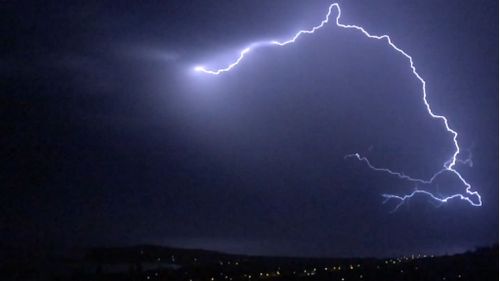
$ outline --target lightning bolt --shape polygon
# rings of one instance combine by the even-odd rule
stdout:
[[[389,35],[373,35],[368,32],[361,26],[340,23],[341,13],[341,9],[338,3],[332,3],[329,7],[326,15],[319,25],[315,26],[308,30],[300,30],[292,37],[285,41],[278,41],[276,40],[256,43],[252,44],[241,51],[238,58],[234,62],[223,68],[211,70],[201,66],[195,66],[195,71],[213,75],[218,75],[231,70],[241,63],[250,52],[260,47],[273,46],[285,46],[293,43],[303,35],[312,34],[324,26],[329,23],[333,8],[338,12],[335,21],[336,26],[345,29],[358,31],[368,38],[385,41],[392,49],[407,59],[413,74],[421,84],[422,96],[422,100],[430,117],[441,121],[448,133],[452,136],[452,140],[455,150],[451,157],[443,163],[443,168],[427,179],[414,178],[403,173],[386,168],[375,167],[367,158],[357,153],[345,155],[345,159],[354,158],[364,163],[372,170],[378,172],[385,173],[416,184],[427,185],[431,185],[439,175],[446,173],[450,173],[458,178],[465,188],[465,194],[458,193],[447,196],[438,196],[428,191],[419,188],[408,194],[404,195],[382,194],[386,202],[391,199],[399,201],[394,210],[396,210],[409,199],[417,195],[423,195],[440,203],[445,203],[453,199],[461,199],[473,206],[482,206],[482,200],[480,194],[476,191],[471,191],[472,187],[455,168],[457,163],[468,164],[472,164],[471,159],[463,160],[457,158],[461,151],[457,139],[459,134],[449,126],[449,121],[444,115],[440,115],[433,112],[427,99],[426,82],[417,71],[412,57],[400,48],[394,43]]]

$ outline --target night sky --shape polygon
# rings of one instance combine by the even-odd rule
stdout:
[[[407,61],[384,43],[329,25],[314,35],[302,37],[296,44],[281,48],[262,48],[232,72],[220,76],[200,75],[191,71],[197,63],[217,67],[232,61],[243,47],[257,40],[285,39],[299,30],[316,25],[323,19],[330,1],[168,1],[1,1],[0,117],[0,248],[69,249],[74,247],[129,245],[143,243],[210,249],[247,254],[303,256],[381,256],[412,253],[456,253],[498,242],[498,1],[342,1],[342,22],[361,25],[374,34],[389,34],[399,46],[413,56],[417,68],[427,82],[427,89],[433,110],[450,118],[450,126],[458,131],[463,160],[470,155],[474,166],[456,166],[483,198],[483,207],[474,207],[459,199],[440,205],[420,195],[391,214],[397,202],[383,203],[382,193],[407,194],[416,188],[413,184],[372,171],[359,161],[343,159],[345,154],[359,152],[379,166],[388,167],[416,177],[430,177],[453,152],[453,145],[441,122],[429,118],[421,99],[420,84],[411,74]],[[455,178],[444,177],[427,189],[442,195],[465,192]]]

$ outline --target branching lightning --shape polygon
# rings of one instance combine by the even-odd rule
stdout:
[[[443,163],[443,168],[427,179],[414,178],[401,172],[397,172],[387,168],[376,167],[366,158],[357,153],[346,155],[345,158],[354,158],[366,164],[371,170],[395,176],[403,180],[417,184],[424,185],[431,185],[437,177],[444,173],[450,173],[458,178],[465,188],[465,194],[454,194],[447,196],[438,196],[428,191],[418,188],[408,194],[404,195],[382,194],[386,201],[393,199],[399,201],[394,210],[396,210],[409,199],[417,195],[423,195],[440,203],[445,203],[453,199],[461,199],[473,206],[481,206],[482,202],[481,197],[477,191],[471,191],[471,186],[455,168],[457,163],[473,165],[470,159],[464,160],[458,159],[461,150],[457,140],[459,134],[449,126],[449,121],[444,115],[440,115],[433,112],[427,99],[426,82],[417,71],[412,57],[396,45],[388,35],[373,35],[368,32],[362,27],[355,25],[343,24],[339,22],[341,15],[341,9],[338,3],[334,3],[329,6],[327,14],[320,24],[308,30],[301,30],[288,40],[282,41],[271,41],[255,43],[242,50],[239,54],[239,56],[234,62],[223,68],[212,70],[206,68],[202,66],[195,66],[195,71],[213,75],[218,75],[231,70],[244,60],[247,55],[253,50],[259,47],[270,46],[285,46],[294,42],[303,35],[308,34],[313,34],[324,26],[329,23],[333,8],[337,9],[337,15],[335,19],[336,26],[345,29],[359,31],[368,38],[372,39],[383,40],[395,51],[406,58],[414,76],[421,82],[422,100],[430,117],[441,121],[448,133],[452,136],[452,140],[455,150],[451,157]]]

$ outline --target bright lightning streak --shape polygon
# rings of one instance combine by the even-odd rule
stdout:
[[[252,50],[251,47],[247,47],[241,51],[239,56],[237,60],[229,65],[225,68],[216,70],[214,71],[210,70],[206,70],[203,66],[199,66],[195,67],[194,71],[200,71],[206,73],[215,75],[219,75],[221,73],[229,71],[241,62],[247,53],[248,53]]]
[[[366,157],[362,157],[358,153],[346,155],[346,158],[355,158],[365,163],[371,169],[375,171],[389,174],[410,182],[425,184],[432,184],[437,177],[445,172],[454,174],[462,183],[465,187],[465,195],[461,194],[455,194],[445,197],[439,197],[430,192],[424,190],[418,189],[409,194],[401,196],[389,194],[381,194],[386,200],[395,199],[400,201],[394,210],[396,210],[407,200],[418,194],[424,195],[441,203],[445,203],[456,198],[463,200],[474,206],[481,206],[482,202],[481,197],[477,191],[471,191],[471,186],[455,168],[457,163],[473,163],[468,160],[463,161],[457,158],[461,151],[457,139],[459,134],[449,126],[449,121],[444,115],[440,115],[433,112],[427,99],[426,82],[417,71],[412,57],[393,43],[391,38],[387,35],[373,35],[368,32],[362,27],[355,25],[342,24],[339,21],[341,17],[341,9],[338,3],[334,3],[329,6],[327,14],[320,24],[308,30],[301,30],[288,40],[280,42],[275,40],[253,44],[241,51],[239,56],[235,61],[224,68],[214,70],[210,70],[202,66],[198,66],[194,68],[195,71],[214,75],[218,75],[231,70],[239,64],[246,56],[249,52],[258,47],[265,46],[285,46],[295,42],[301,35],[314,33],[325,25],[329,23],[333,8],[337,9],[337,15],[335,21],[336,26],[345,29],[357,30],[370,39],[385,40],[390,47],[397,52],[405,57],[408,61],[413,74],[417,78],[421,84],[422,94],[422,100],[428,113],[432,118],[442,121],[446,131],[452,135],[452,139],[455,150],[452,156],[443,164],[443,168],[428,179],[413,178],[401,172],[396,172],[390,169],[373,166]]]
[[[368,158],[360,156],[357,152],[353,154],[349,154],[344,157],[344,159],[351,158],[353,157],[358,159],[360,161],[365,162],[368,167],[374,171],[383,172],[399,177],[401,179],[406,180],[412,182],[424,184],[431,184],[437,176],[441,174],[447,170],[443,168],[439,171],[433,175],[430,179],[426,180],[411,177],[401,172],[395,172],[389,169],[385,168],[379,168],[372,165],[368,159]]]

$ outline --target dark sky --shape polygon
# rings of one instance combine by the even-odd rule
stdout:
[[[474,207],[459,199],[440,206],[420,196],[390,214],[397,202],[382,203],[381,193],[411,193],[415,185],[372,171],[356,160],[344,160],[344,154],[358,152],[368,156],[373,163],[420,177],[430,177],[454,151],[450,137],[440,122],[430,119],[421,100],[420,84],[411,74],[407,61],[382,42],[329,25],[313,36],[305,36],[292,46],[260,49],[234,71],[218,77],[192,74],[192,66],[201,63],[217,65],[233,60],[241,48],[252,42],[265,39],[284,39],[300,29],[316,25],[324,17],[329,1],[170,1],[75,1],[1,2],[0,109],[0,158],[0,247],[68,248],[92,245],[123,245],[145,243],[212,249],[249,254],[320,256],[377,256],[412,253],[451,253],[496,243],[498,235],[498,1],[342,1],[343,22],[361,25],[376,34],[390,34],[396,43],[414,57],[417,68],[427,82],[429,98],[435,112],[448,116],[451,126],[458,131],[464,159],[470,151],[474,165],[457,167],[483,198],[483,207]],[[427,189],[442,195],[464,192],[464,187],[446,176]]]

